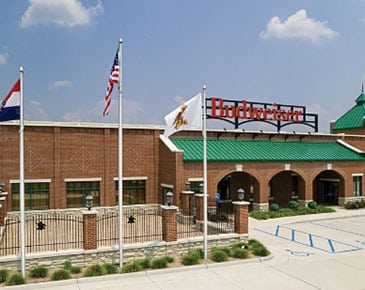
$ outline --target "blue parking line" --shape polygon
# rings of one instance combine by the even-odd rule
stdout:
[[[317,226],[326,228],[342,232],[349,234],[354,235],[365,237],[365,234],[363,234],[355,232],[345,230],[335,227],[322,224],[318,222],[308,222],[311,224]]]
[[[299,244],[313,248],[321,251],[334,254],[338,253],[342,253],[362,250],[363,249],[359,247],[338,241],[327,238],[322,236],[316,235],[306,232],[294,229],[290,227],[277,225],[274,233],[268,232],[258,228],[252,228],[257,231],[258,231],[286,240]],[[317,246],[316,247],[313,241],[313,237],[323,240],[326,240],[329,246],[329,249],[325,249]],[[308,235],[308,238],[309,244],[298,241],[295,240],[295,232],[301,233],[305,235]],[[291,237],[280,236],[280,228],[291,230]],[[334,246],[334,242],[345,247],[350,248],[348,249],[336,251]]]
[[[278,236],[279,232],[280,225],[277,225],[276,229],[275,236]]]
[[[312,234],[308,234],[308,235],[310,246],[311,247],[313,248],[313,243]]]

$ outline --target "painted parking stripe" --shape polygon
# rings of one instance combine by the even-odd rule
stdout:
[[[328,225],[322,224],[324,223],[314,222],[310,222],[310,224],[317,226],[322,227],[333,230],[343,232],[347,234],[355,235],[358,236],[365,237],[365,234],[363,234],[356,232],[340,229],[340,228]]]
[[[262,232],[292,242],[325,252],[334,254],[362,250],[362,248],[339,241],[302,231],[287,226],[277,225],[273,232],[264,230],[257,228],[253,228],[254,230]]]

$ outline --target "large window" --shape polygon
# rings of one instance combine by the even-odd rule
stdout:
[[[353,177],[353,192],[354,196],[362,196],[362,174],[354,174]]]
[[[123,180],[123,205],[134,204],[145,204],[146,202],[146,180],[144,179],[133,179],[129,180]],[[116,202],[118,203],[119,196],[119,192],[118,187],[119,189],[118,181],[115,181]]]
[[[86,206],[85,201],[85,197],[91,194],[93,197],[93,206],[100,206],[100,181],[80,181],[66,181],[67,206],[69,208],[77,208]]]
[[[24,185],[24,192],[25,210],[44,210],[49,209],[49,182],[26,182]],[[20,187],[18,182],[16,183],[11,183],[12,210],[16,211],[20,210]]]

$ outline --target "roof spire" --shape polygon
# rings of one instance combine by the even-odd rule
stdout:
[[[362,82],[361,94],[362,93],[364,93],[364,82]]]

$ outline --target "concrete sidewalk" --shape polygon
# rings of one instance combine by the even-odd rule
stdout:
[[[212,290],[219,289],[319,289],[357,289],[365,289],[365,209],[353,211],[349,211],[337,208],[335,213],[305,216],[258,221],[250,219],[250,228],[249,237],[257,239],[263,243],[271,251],[272,255],[266,258],[245,260],[232,262],[211,264],[125,274],[121,274],[89,278],[84,278],[55,282],[51,282],[4,287],[4,289],[94,290],[99,289],[126,289],[130,290],[153,289],[177,290],[182,289]],[[277,226],[291,229],[289,238],[285,236],[285,232],[278,234]],[[303,237],[314,237],[309,244]]]

